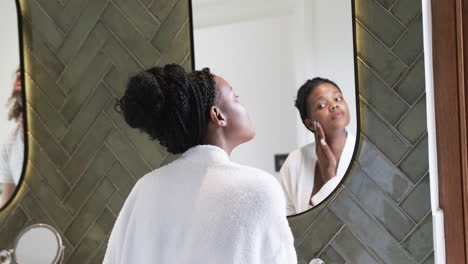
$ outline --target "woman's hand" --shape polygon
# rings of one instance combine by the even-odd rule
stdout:
[[[316,152],[318,161],[317,161],[323,182],[325,183],[331,179],[336,175],[337,166],[337,162],[336,158],[326,141],[325,134],[321,125],[318,121],[314,121],[315,134],[314,132],[316,144]]]

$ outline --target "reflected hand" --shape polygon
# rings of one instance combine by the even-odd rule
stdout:
[[[315,134],[314,134],[316,143],[316,147],[317,161],[323,182],[325,183],[331,179],[336,175],[337,165],[337,161],[335,156],[326,141],[325,134],[321,125],[318,121],[314,121]]]

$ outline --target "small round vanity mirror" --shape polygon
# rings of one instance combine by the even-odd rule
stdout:
[[[62,262],[64,248],[60,234],[51,226],[44,224],[35,224],[24,229],[19,235],[16,240],[13,252],[13,258],[17,264],[57,264]]]

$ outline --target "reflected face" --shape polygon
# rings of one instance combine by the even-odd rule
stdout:
[[[239,96],[236,95],[231,85],[221,77],[215,75],[215,80],[218,93],[217,100],[218,106],[224,114],[227,121],[225,129],[227,138],[235,145],[238,145],[247,142],[255,137],[255,131],[253,127],[252,122],[248,113],[244,106],[243,106],[239,100]]]
[[[349,108],[340,91],[336,86],[328,83],[323,83],[314,88],[307,98],[308,114],[309,118],[305,120],[309,129],[313,130],[313,121],[318,121],[322,126],[326,134],[332,133],[337,130],[345,128],[350,122]]]

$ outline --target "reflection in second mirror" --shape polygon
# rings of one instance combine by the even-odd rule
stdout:
[[[285,191],[288,215],[298,214],[316,206],[333,192],[341,181],[351,161],[355,146],[355,138],[357,126],[352,1],[330,0],[277,0],[271,1],[192,0],[195,68],[209,67],[214,74],[219,74],[231,84],[250,114],[257,133],[254,140],[237,148],[232,154],[232,159],[237,162],[266,170],[277,177]],[[315,129],[314,120],[319,122],[318,134],[311,131]],[[315,144],[323,139],[326,144]]]
[[[20,181],[23,166],[24,148],[23,121],[23,108],[21,74],[19,67],[20,63],[18,34],[17,15],[16,4],[14,0],[1,1],[0,5],[1,21],[0,26],[2,34],[2,41],[0,45],[0,56],[2,59],[0,66],[0,163],[0,209],[11,199]]]

